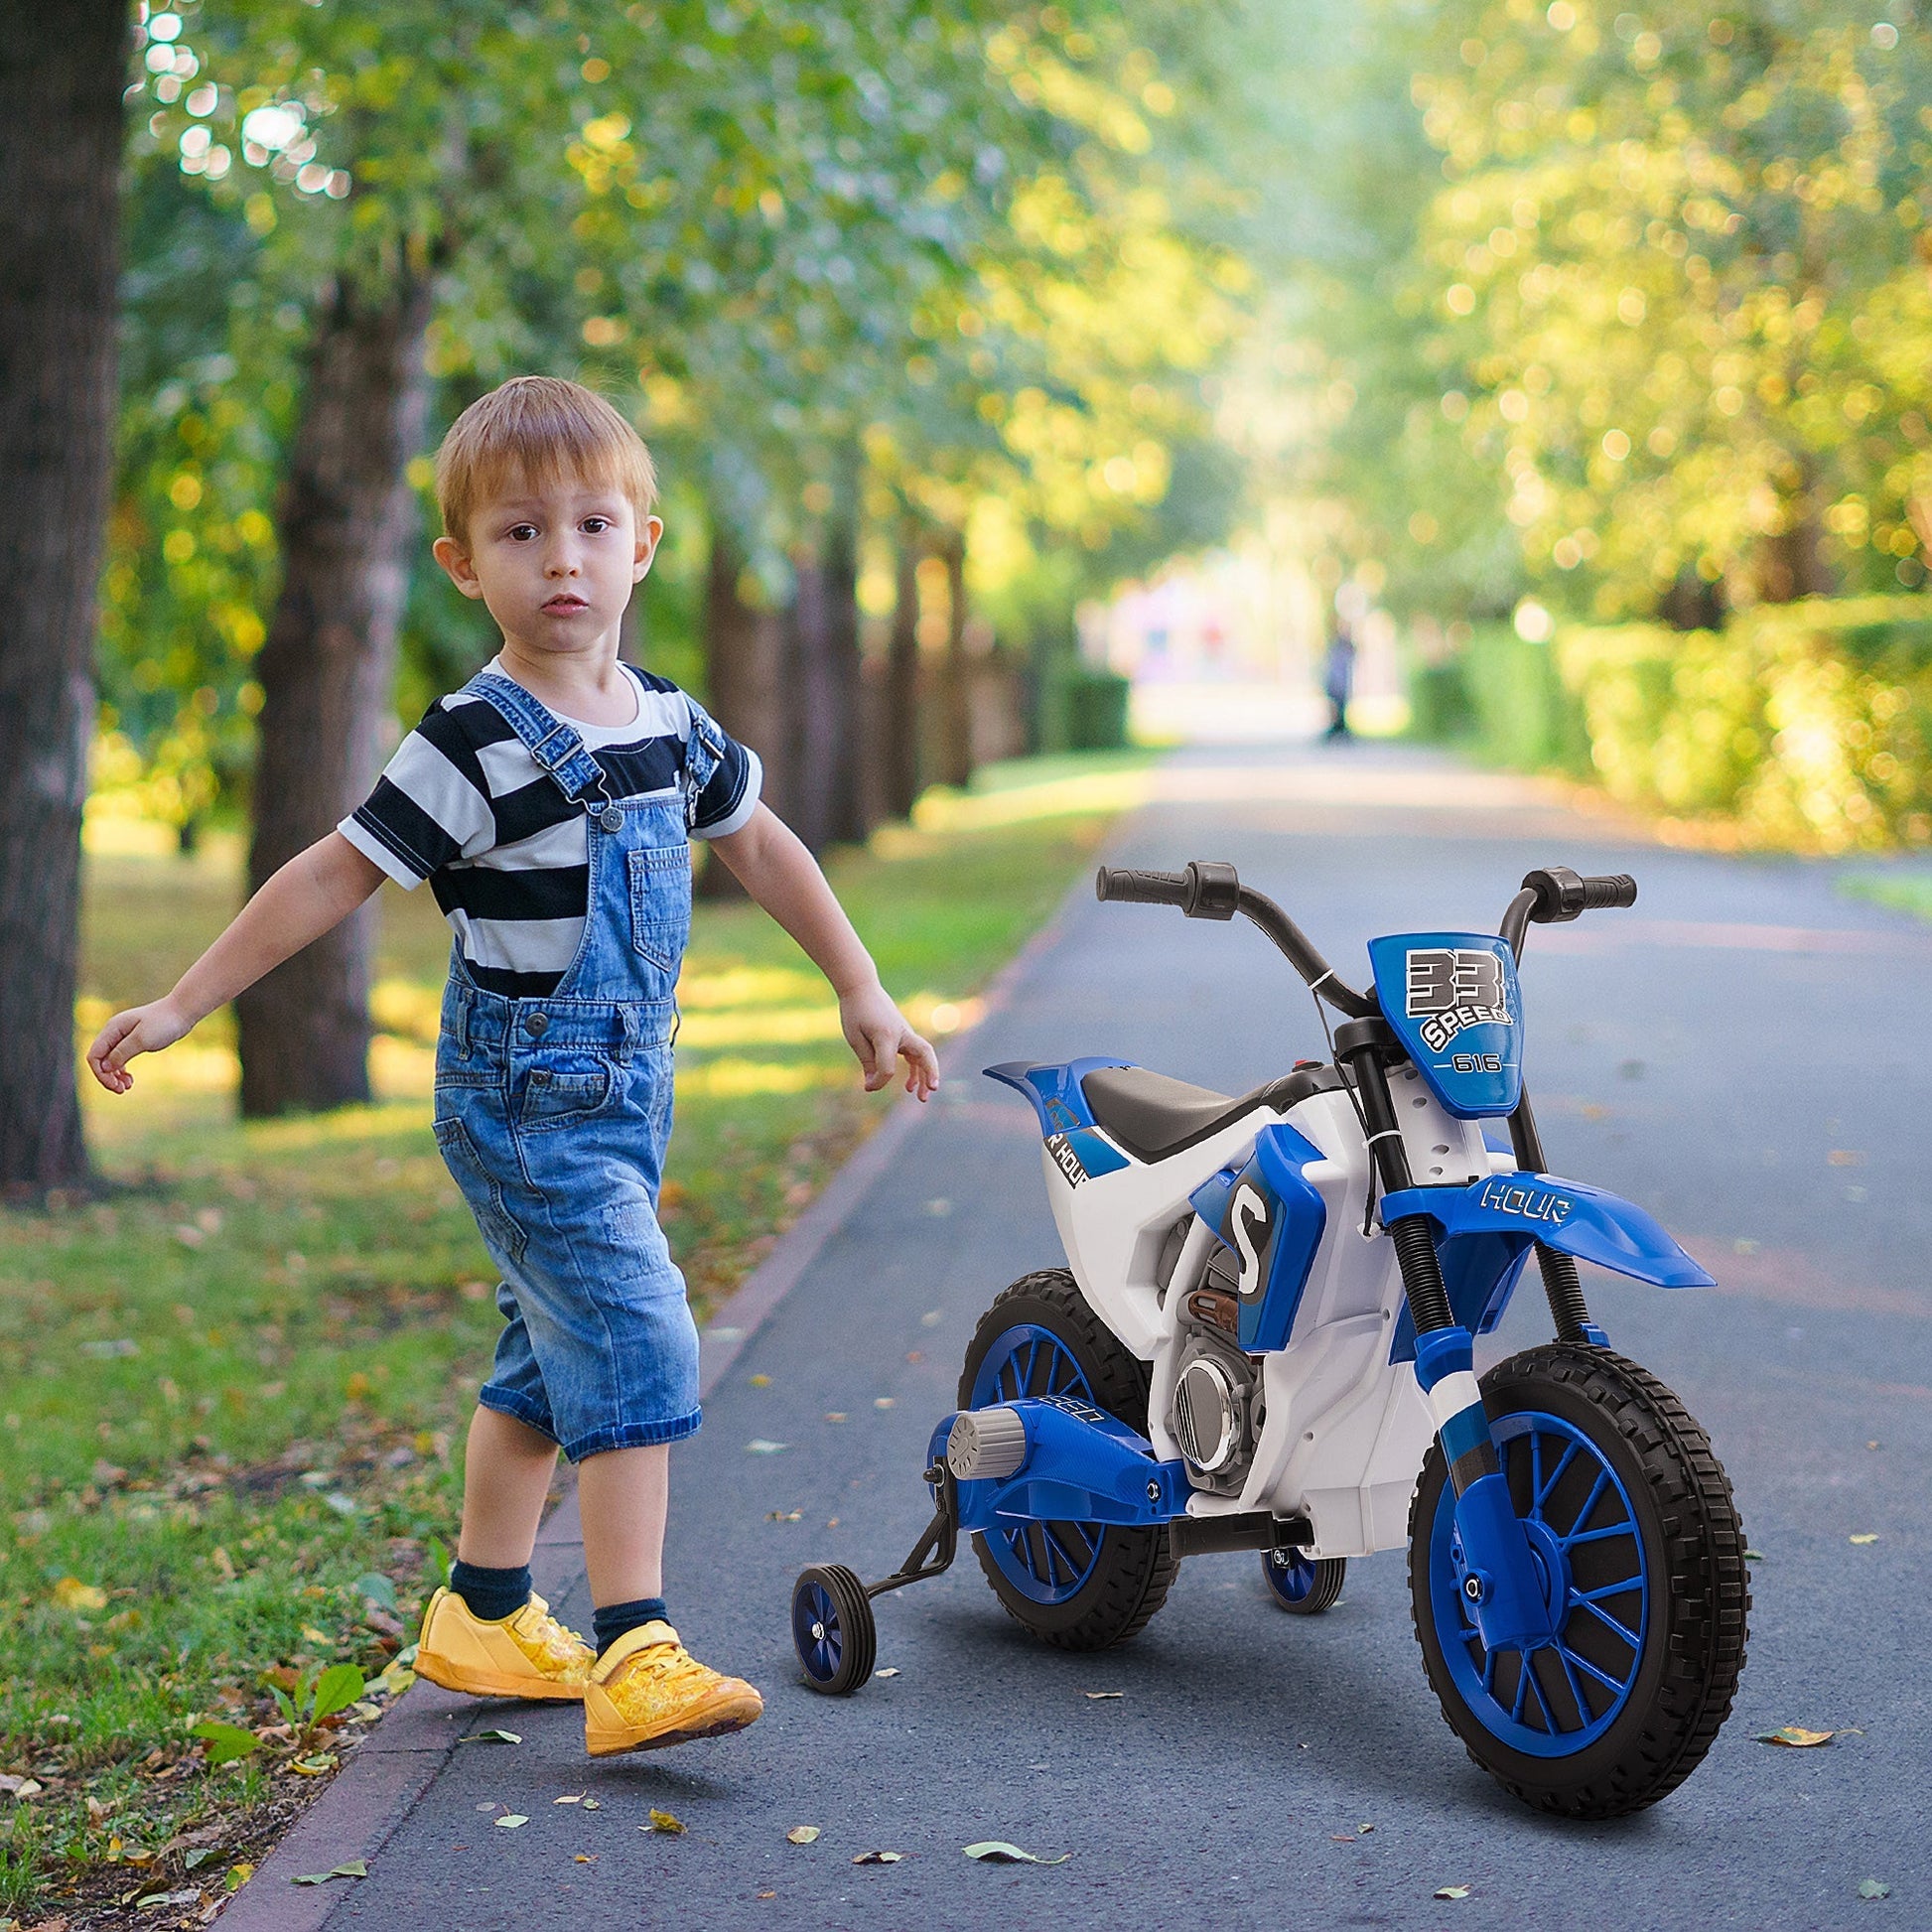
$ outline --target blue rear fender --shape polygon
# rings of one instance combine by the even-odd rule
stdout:
[[[1101,1135],[1081,1085],[1084,1074],[1100,1068],[1129,1066],[1134,1063],[1112,1056],[1093,1056],[1066,1063],[1004,1062],[983,1069],[986,1075],[1021,1092],[1034,1106],[1044,1141],[1071,1179],[1094,1176],[1127,1168],[1129,1158]],[[1070,1171],[1062,1150],[1073,1157]]]

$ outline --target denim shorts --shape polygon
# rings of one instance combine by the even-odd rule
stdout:
[[[496,1302],[506,1320],[480,1403],[552,1438],[572,1462],[603,1450],[672,1443],[700,1427],[697,1332],[655,1209],[672,1116],[672,1000],[511,999],[478,990],[458,966],[446,991],[435,1087],[435,1136],[501,1279]]]

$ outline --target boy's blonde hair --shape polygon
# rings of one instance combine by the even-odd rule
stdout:
[[[475,508],[506,483],[539,490],[572,480],[620,488],[631,501],[640,524],[656,502],[657,484],[653,460],[636,430],[608,400],[574,381],[531,375],[511,378],[471,404],[450,428],[436,457],[436,493],[446,533],[459,544],[468,544],[469,520]]]

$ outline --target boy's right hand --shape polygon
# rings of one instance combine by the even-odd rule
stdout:
[[[110,1092],[126,1093],[134,1082],[125,1064],[138,1053],[159,1050],[179,1041],[194,1025],[167,997],[146,1005],[117,1014],[107,1022],[87,1051],[87,1064],[100,1084]]]

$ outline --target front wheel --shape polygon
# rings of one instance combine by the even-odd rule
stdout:
[[[1463,1568],[1451,1490],[1439,1445],[1429,1449],[1410,1518],[1410,1578],[1417,1634],[1446,1719],[1476,1760],[1514,1794],[1539,1810],[1580,1820],[1633,1813],[1667,1795],[1698,1767],[1727,1716],[1744,1659],[1749,1594],[1742,1530],[1726,1477],[1704,1432],[1673,1393],[1645,1370],[1605,1349],[1559,1343],[1524,1352],[1484,1376],[1483,1397],[1516,1513],[1525,1525],[1557,1628],[1555,1640],[1532,1651],[1486,1650],[1462,1592]]]

